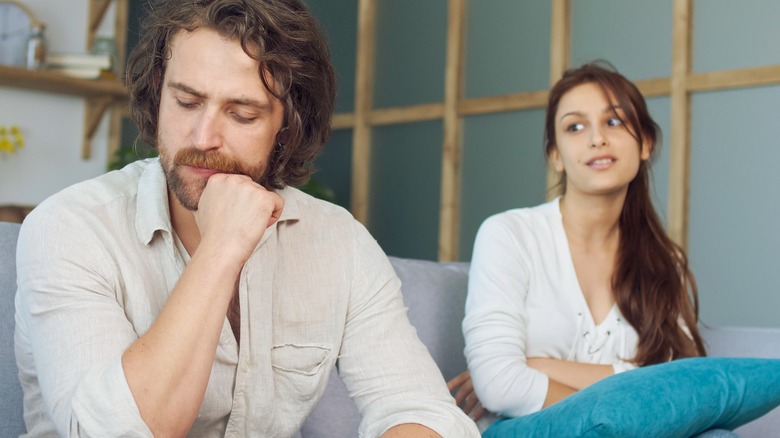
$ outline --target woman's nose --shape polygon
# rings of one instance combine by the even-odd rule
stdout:
[[[606,146],[607,144],[606,136],[603,134],[602,130],[598,127],[594,127],[591,132],[592,132],[591,139],[591,147],[599,147]]]

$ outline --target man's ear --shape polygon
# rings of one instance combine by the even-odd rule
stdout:
[[[163,72],[161,68],[156,68],[155,70],[154,83],[155,88],[154,89],[158,91],[156,92],[161,92],[162,86],[163,76]]]
[[[556,146],[553,146],[548,154],[548,159],[551,164],[555,170],[559,173],[563,172],[564,168],[563,163],[558,150]]]

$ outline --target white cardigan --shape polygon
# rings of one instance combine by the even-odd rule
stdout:
[[[612,364],[616,373],[635,367],[625,360],[635,357],[638,337],[632,326],[622,318],[617,306],[613,307],[607,317],[596,326],[578,283],[562,221],[558,198],[536,207],[510,210],[493,216],[484,221],[477,235],[471,264],[463,330],[466,344],[465,351],[475,390],[485,408],[500,415],[514,417],[535,412],[541,409],[548,390],[548,379],[546,375],[526,365],[526,357],[543,357],[598,364]]]

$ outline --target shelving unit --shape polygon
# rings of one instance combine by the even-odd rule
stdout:
[[[89,159],[91,155],[91,141],[104,114],[113,106],[126,102],[127,94],[124,85],[117,79],[100,79],[92,80],[75,78],[47,71],[38,71],[0,65],[0,86],[12,87],[49,93],[83,97],[86,102],[85,111],[84,134],[82,148],[82,159]],[[88,51],[94,41],[97,30],[111,2],[116,2],[115,21],[115,41],[119,63],[118,70],[121,71],[123,67],[127,20],[127,0],[90,0],[89,24],[86,47]],[[115,131],[117,124],[113,117],[110,130]],[[113,132],[110,137],[117,138]]]
[[[16,87],[35,91],[76,96],[91,97],[107,96],[116,99],[122,99],[126,97],[125,87],[117,80],[103,79],[92,80],[75,78],[48,71],[39,71],[0,65],[0,86]]]

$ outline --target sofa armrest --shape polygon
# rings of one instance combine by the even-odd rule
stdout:
[[[727,327],[707,327],[701,326],[700,330],[709,356],[738,357],[780,358],[780,328]],[[736,430],[739,435],[745,438],[775,436],[780,429],[780,408],[777,408],[762,417]]]
[[[0,419],[0,436],[18,436],[26,432],[23,416],[23,396],[18,374],[14,351],[14,320],[15,310],[14,301],[17,287],[15,263],[16,245],[20,224],[0,222],[0,395],[0,411],[2,415]]]

